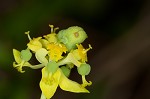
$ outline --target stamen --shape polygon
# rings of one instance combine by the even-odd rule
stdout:
[[[55,32],[54,31],[54,25],[50,25],[49,23],[49,27],[51,28],[51,33]]]
[[[27,34],[29,40],[31,41],[32,40],[29,34],[30,32],[31,31],[28,31],[24,33]]]
[[[55,33],[57,29],[58,31],[59,27],[57,27],[53,29],[55,30],[53,32]]]
[[[89,48],[84,50],[84,54],[85,53],[91,49],[92,49],[91,45],[89,43]]]

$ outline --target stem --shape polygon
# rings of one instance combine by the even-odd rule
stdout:
[[[31,65],[27,67],[29,67],[33,69],[38,69],[44,67],[44,64],[40,64],[36,65]]]
[[[59,67],[60,65],[64,65],[67,64],[72,63],[78,67],[82,64],[77,60],[75,58],[72,53],[69,53],[67,57],[62,60],[61,59],[58,63]]]
[[[46,99],[46,98],[42,92],[40,99]]]
[[[86,78],[85,80],[85,75],[82,75],[82,83],[87,83]]]

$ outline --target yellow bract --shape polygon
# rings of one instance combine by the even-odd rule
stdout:
[[[29,49],[35,52],[41,48],[42,48],[42,43],[41,45],[40,39],[43,37],[36,37],[38,38],[33,38],[33,40],[30,40],[30,41],[27,45]]]
[[[76,93],[90,93],[85,87],[76,82],[69,79],[63,74],[61,70],[60,69],[61,75],[59,85],[62,90]]]
[[[51,44],[51,42],[56,43],[57,41],[56,33],[52,33],[44,36]]]
[[[40,82],[40,87],[42,91],[42,92],[47,99],[50,99],[54,94],[55,93],[59,83],[60,75],[61,75],[60,71],[57,70],[52,76],[52,73],[50,73],[46,70],[45,66],[42,70],[42,78]]]
[[[19,51],[15,49],[13,49],[13,52],[14,58],[17,63],[21,63],[22,59],[21,60],[21,55],[20,51]]]
[[[66,45],[61,44],[51,43],[47,46],[47,48],[49,52],[48,55],[49,53],[50,59],[51,60],[57,61],[63,58],[62,54],[64,53],[62,52],[66,53],[67,49],[65,46]]]
[[[42,70],[42,78],[40,82],[40,87],[42,91],[42,92],[47,99],[50,99],[54,94],[58,86],[59,85],[62,90],[73,92],[77,93],[81,93],[81,92],[85,93],[89,93],[89,91],[81,85],[74,81],[68,79],[62,72],[60,68],[58,68],[56,72],[53,74],[47,71],[46,67],[45,66]]]

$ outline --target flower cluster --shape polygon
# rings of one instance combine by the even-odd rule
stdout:
[[[42,92],[41,97],[41,99],[50,99],[54,94],[58,86],[63,90],[76,93],[89,93],[89,91],[84,87],[89,86],[93,83],[90,81],[88,82],[85,78],[85,76],[89,74],[91,69],[90,65],[88,64],[87,63],[87,52],[91,49],[93,48],[89,44],[89,48],[85,49],[82,45],[81,43],[87,38],[87,34],[85,32],[81,27],[75,26],[70,27],[66,29],[59,31],[56,35],[56,30],[59,28],[54,28],[54,26],[53,25],[49,25],[51,29],[51,33],[42,37],[33,38],[32,40],[31,36],[30,38],[29,31],[24,33],[27,34],[27,35],[29,39],[29,43],[27,43],[27,47],[26,49],[21,51],[21,52],[15,49],[13,49],[13,53],[15,61],[14,63],[13,61],[13,67],[17,69],[19,72],[24,73],[23,67],[29,67],[33,69],[37,69],[42,68],[41,73],[42,71],[42,77],[39,85]],[[82,79],[82,84],[76,83],[78,82],[73,81],[68,78],[70,74],[72,68],[76,67],[78,72],[81,75]],[[39,62],[39,64],[35,65],[30,64],[29,61],[31,58],[34,53],[36,58]]]

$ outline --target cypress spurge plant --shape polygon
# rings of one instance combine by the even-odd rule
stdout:
[[[21,51],[21,52],[15,49],[13,49],[13,53],[15,61],[14,63],[13,61],[13,67],[17,69],[19,72],[24,73],[23,67],[28,67],[32,69],[40,69],[41,67],[42,77],[40,83],[39,83],[41,91],[42,91],[41,95],[41,99],[49,99],[53,96],[56,91],[57,87],[59,86],[62,90],[77,93],[90,93],[86,88],[86,86],[89,86],[93,83],[90,81],[88,82],[85,77],[87,75],[90,73],[91,68],[89,64],[87,64],[87,52],[91,49],[92,49],[91,45],[89,43],[89,48],[84,48],[81,43],[87,38],[87,34],[86,33],[81,27],[75,26],[70,27],[66,29],[59,31],[56,35],[56,30],[59,28],[54,28],[54,26],[53,25],[49,25],[51,29],[51,33],[43,36],[44,37],[31,38],[29,34],[29,31],[24,33],[29,37],[29,41],[27,44],[27,48]],[[77,70],[82,79],[82,84],[80,84],[68,78],[70,75],[71,69],[75,67],[76,65],[77,69]],[[39,64],[35,65],[30,64],[29,61],[33,55],[34,55],[39,62]]]

